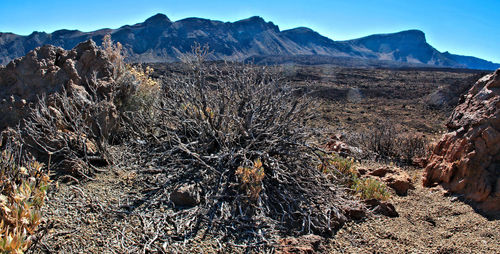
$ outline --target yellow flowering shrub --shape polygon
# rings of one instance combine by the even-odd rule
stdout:
[[[40,210],[44,203],[49,182],[49,178],[47,174],[42,171],[42,164],[35,161],[28,161],[19,166],[19,159],[10,152],[3,151],[0,158],[0,186],[1,190],[0,197],[0,252],[5,253],[22,253],[30,246],[30,236],[36,233],[37,228],[41,221],[41,214]]]
[[[113,42],[110,35],[108,34],[104,36],[101,48],[104,50],[110,61],[113,65],[115,71],[114,76],[118,86],[120,101],[114,103],[125,111],[141,111],[141,113],[150,112],[161,91],[161,87],[158,81],[154,80],[151,75],[154,71],[154,69],[148,66],[144,69],[141,65],[135,66],[125,63],[125,56],[122,45],[118,42]]]
[[[158,82],[151,77],[151,75],[154,71],[154,69],[148,66],[143,69],[142,66],[135,66],[127,65],[126,67],[128,74],[132,76],[135,81],[136,86],[128,101],[129,108],[133,110],[141,110],[151,112],[154,103],[158,98],[161,92],[161,88]]]

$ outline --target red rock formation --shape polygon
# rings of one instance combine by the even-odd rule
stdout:
[[[447,125],[449,133],[445,134],[434,149],[430,157],[429,162],[425,170],[423,182],[424,186],[431,186],[440,184],[454,193],[463,194],[466,199],[471,200],[482,210],[487,214],[499,215],[500,211],[500,69],[494,73],[487,75],[479,80],[460,101],[451,116]]]

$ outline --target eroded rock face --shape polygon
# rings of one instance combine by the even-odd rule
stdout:
[[[108,87],[113,81],[113,75],[114,67],[103,51],[91,40],[78,44],[73,50],[67,50],[49,45],[36,48],[25,56],[14,60],[5,67],[0,67],[0,130],[8,126],[14,126],[28,113],[29,107],[42,95],[49,95],[64,88],[68,91],[76,91],[80,98],[88,98],[89,84],[102,96],[109,91]]]
[[[447,125],[449,132],[443,136],[430,155],[429,162],[425,170],[423,182],[424,186],[431,186],[440,184],[454,193],[463,194],[466,199],[474,201],[478,208],[489,214],[499,215],[500,211],[500,69],[494,73],[487,75],[476,82],[466,95],[460,99],[460,103],[453,112]]]

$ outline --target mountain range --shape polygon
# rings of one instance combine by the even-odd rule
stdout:
[[[462,56],[436,50],[426,40],[425,34],[417,29],[388,34],[377,34],[357,39],[342,41],[335,41],[305,27],[281,31],[278,26],[259,17],[254,17],[234,22],[224,22],[198,18],[188,18],[173,22],[165,14],[157,14],[138,24],[123,26],[117,29],[102,29],[90,32],[83,32],[76,30],[59,30],[52,33],[36,32],[26,36],[9,33],[0,33],[0,64],[6,65],[12,59],[23,56],[31,50],[45,44],[50,44],[70,50],[80,42],[91,39],[100,44],[105,34],[111,34],[113,40],[122,43],[129,61],[138,62],[169,62],[178,61],[183,54],[191,51],[191,47],[197,42],[203,45],[207,44],[213,52],[211,60],[221,60],[240,61],[251,60],[263,63],[282,63],[295,61],[312,64],[319,63],[341,63],[348,62],[354,65],[368,63],[372,66],[426,66],[491,70],[500,68],[500,64],[469,56]]]

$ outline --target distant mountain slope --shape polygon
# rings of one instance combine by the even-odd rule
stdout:
[[[68,49],[72,48],[82,41],[90,39],[100,43],[105,34],[110,33],[113,39],[122,43],[131,61],[152,62],[177,61],[182,54],[191,50],[191,46],[196,42],[203,44],[208,44],[213,52],[214,60],[223,59],[241,61],[251,58],[282,57],[291,60],[308,56],[317,56],[323,59],[335,59],[356,58],[352,63],[359,62],[363,59],[370,59],[370,64],[376,64],[379,59],[384,63],[394,62],[389,65],[428,65],[444,67],[481,69],[497,69],[500,65],[476,58],[460,56],[447,53],[441,53],[426,42],[425,34],[417,29],[390,34],[380,34],[347,41],[334,41],[308,28],[302,27],[282,31],[271,22],[267,22],[260,17],[253,17],[235,22],[224,22],[198,18],[189,18],[173,22],[166,16],[162,14],[158,14],[149,18],[145,22],[132,25],[126,25],[117,29],[103,29],[91,32],[83,32],[75,30],[59,30],[52,33],[34,32],[26,37],[10,33],[0,33],[0,64],[6,64],[13,59],[24,55],[36,47],[46,44],[50,44]]]
[[[448,52],[444,52],[443,55],[452,60],[460,64],[467,66],[467,68],[473,69],[490,70],[494,70],[500,68],[500,64],[474,57],[470,56],[464,56],[460,55],[452,54]]]
[[[367,57],[376,58],[382,60],[388,60],[411,63],[420,63],[440,66],[461,67],[467,67],[448,58],[427,43],[424,32],[417,30],[409,30],[396,33],[388,34],[378,34],[348,41],[346,42],[351,45],[357,50],[363,53]]]

